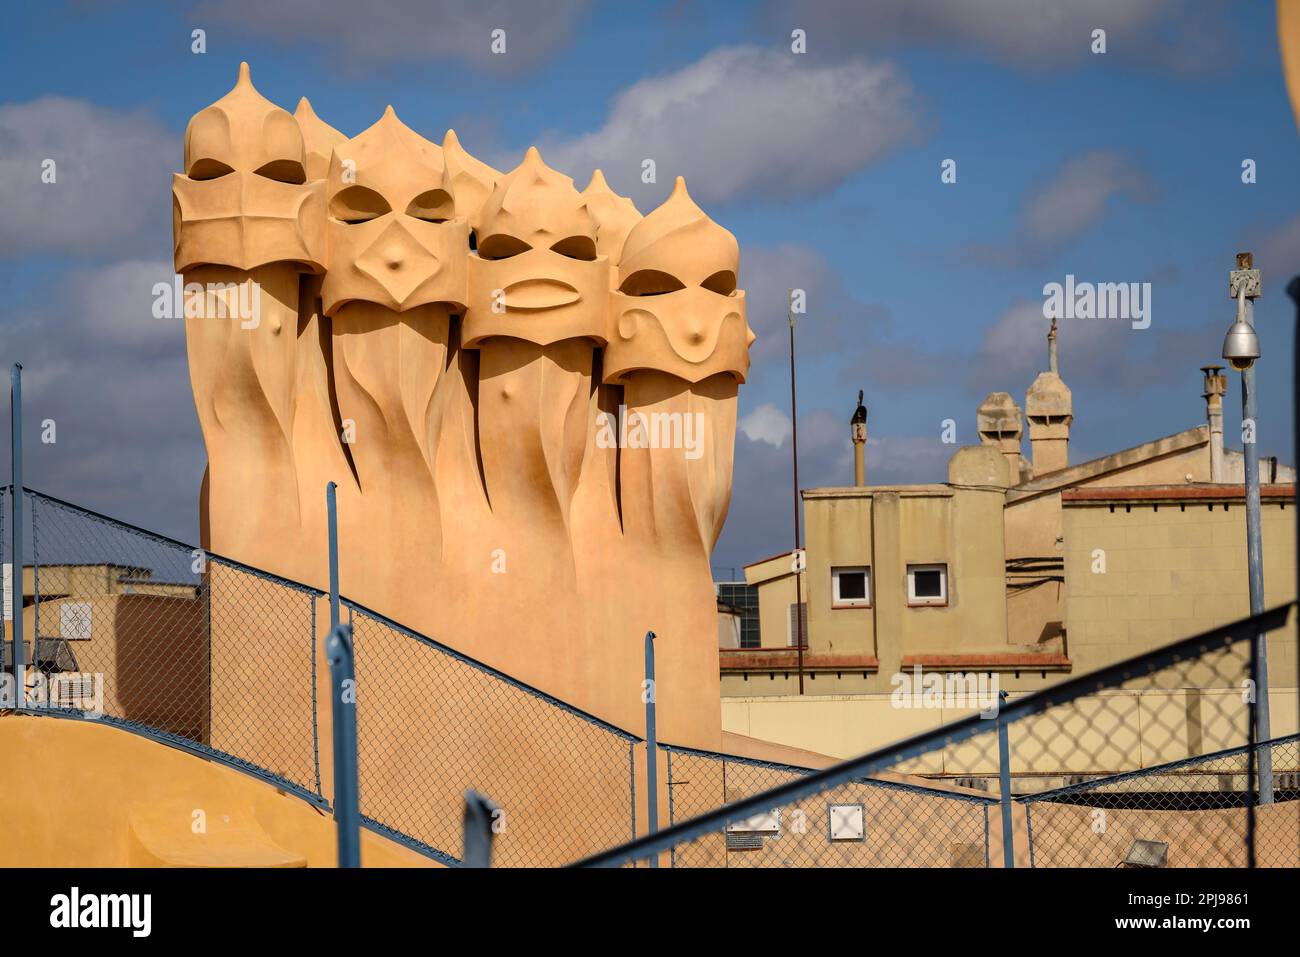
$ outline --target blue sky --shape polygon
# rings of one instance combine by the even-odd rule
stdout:
[[[8,213],[0,222],[0,279],[16,300],[0,321],[0,358],[25,361],[29,423],[56,418],[56,444],[27,443],[29,484],[184,539],[194,539],[203,450],[189,395],[181,330],[149,315],[149,288],[170,261],[169,172],[178,168],[186,120],[229,89],[244,58],[260,91],[289,110],[306,94],[322,119],[354,136],[392,104],[405,122],[434,140],[453,125],[467,149],[504,170],[532,143],[583,187],[596,164],[647,213],[684,173],[694,197],[741,241],[741,279],[759,340],[741,404],[732,513],[714,564],[732,567],[790,546],[785,289],[806,288],[810,312],[798,322],[801,477],[805,486],[851,482],[847,421],[861,387],[870,410],[869,482],[942,481],[951,447],[939,441],[943,419],[955,419],[960,443],[974,442],[974,408],[991,389],[1023,394],[1046,360],[1041,288],[1070,274],[1094,282],[1152,282],[1152,327],[1092,319],[1062,322],[1060,371],[1074,393],[1073,462],[1187,428],[1204,420],[1198,367],[1216,358],[1232,311],[1225,284],[1236,250],[1253,249],[1266,286],[1255,315],[1266,353],[1259,367],[1261,452],[1292,460],[1289,390],[1292,311],[1283,289],[1300,262],[1300,141],[1282,83],[1271,3],[1093,0],[1065,5],[1041,0],[605,4],[316,1],[22,4],[0,34],[0,172]],[[1229,441],[1237,434],[1239,383],[1234,375],[1226,407]],[[40,161],[58,158],[61,185],[40,185]],[[642,157],[657,159],[658,183],[636,183]],[[507,30],[507,54],[489,53],[489,31]],[[940,183],[940,163],[956,159],[957,183]],[[790,52],[793,29],[807,31],[807,53]],[[1107,53],[1091,53],[1092,30],[1106,30]],[[1258,182],[1241,183],[1244,158],[1257,162]],[[207,53],[191,53],[193,29],[205,30]]]

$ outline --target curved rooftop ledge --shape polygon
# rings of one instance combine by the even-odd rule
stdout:
[[[903,656],[899,668],[906,670],[918,667],[925,671],[959,671],[974,672],[1031,670],[1036,671],[1069,671],[1072,667],[1072,661],[1064,654],[1020,653],[972,653],[968,654],[928,654]]]
[[[721,673],[784,671],[798,669],[798,649],[783,647],[762,649],[721,649],[719,655]],[[879,669],[879,660],[873,655],[818,654],[805,651],[803,658],[803,671],[874,671]]]
[[[1244,486],[1202,483],[1181,485],[1143,486],[1123,486],[1095,488],[1068,489],[1062,492],[1062,503],[1089,504],[1133,503],[1138,502],[1156,504],[1166,502],[1184,504],[1190,502],[1242,501],[1245,497]],[[1268,484],[1260,487],[1261,499],[1283,500],[1296,498],[1296,484]]]
[[[866,486],[829,487],[802,489],[800,493],[803,500],[867,498],[880,494],[895,494],[901,497],[951,497],[954,493],[954,487],[947,484],[926,484],[920,485]]]
[[[1125,470],[1153,460],[1208,444],[1209,440],[1209,429],[1207,425],[1200,425],[1185,431],[1076,465],[1043,474],[1031,480],[1012,487],[1007,491],[1007,504],[1011,505],[1049,493],[1114,472]]]

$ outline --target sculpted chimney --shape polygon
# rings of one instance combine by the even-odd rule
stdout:
[[[1056,323],[1054,319],[1048,335],[1049,349],[1049,371],[1040,373],[1027,392],[1025,412],[1029,422],[1033,475],[1037,476],[1067,467],[1069,434],[1073,418],[1071,392],[1059,375],[1056,342]]]
[[[995,392],[989,394],[977,408],[977,430],[982,444],[997,448],[1006,458],[1009,483],[1014,486],[1023,481],[1022,473],[1028,473],[1029,467],[1021,452],[1021,442],[1023,431],[1021,411],[1008,392]]]
[[[1223,482],[1224,466],[1223,422],[1223,398],[1227,388],[1227,383],[1222,366],[1210,365],[1201,369],[1204,375],[1204,389],[1203,396],[1206,402],[1208,423],[1210,436],[1210,482],[1215,483]]]

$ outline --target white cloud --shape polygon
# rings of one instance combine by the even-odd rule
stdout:
[[[172,265],[164,261],[131,261],[64,271],[14,308],[5,325],[5,357],[23,363],[24,411],[28,428],[24,464],[28,485],[189,542],[197,535],[197,502],[205,455],[190,390],[182,321],[154,319],[150,310],[152,284],[172,277]],[[40,443],[36,426],[47,418],[56,421],[56,443]],[[8,443],[4,442],[0,457],[7,475]]]
[[[1016,234],[1004,243],[973,245],[965,253],[975,260],[1005,265],[1026,265],[1046,262],[1102,221],[1112,200],[1125,195],[1137,202],[1150,202],[1156,190],[1149,176],[1118,153],[1098,150],[1072,157],[1060,166],[1047,181],[1027,193],[1022,206]]]
[[[662,200],[676,175],[685,175],[693,197],[702,202],[771,196],[782,201],[827,191],[915,136],[920,123],[909,84],[891,64],[854,59],[831,63],[777,51],[745,46],[720,49],[676,72],[640,81],[619,94],[603,127],[575,139],[540,136],[542,153],[552,165],[572,173],[581,185],[594,167],[601,167],[613,188],[631,196],[644,211]],[[657,183],[651,187],[641,183],[642,161],[655,160]]]
[[[536,0],[523,4],[510,0],[386,0],[382,3],[366,3],[355,0],[215,0],[198,4],[191,17],[197,26],[221,25],[262,42],[280,40],[287,44],[316,43],[354,65],[412,62],[441,58],[456,60],[485,71],[505,75],[516,74],[539,66],[568,44],[575,23],[589,5],[589,0]],[[505,53],[492,52],[492,31],[505,30]]]
[[[774,443],[768,436],[748,434],[743,426],[736,443],[732,502],[727,521],[712,559],[714,566],[736,567],[793,546],[792,506],[793,498],[790,446],[786,438]],[[816,409],[800,414],[799,472],[801,488],[851,486],[855,472],[847,410]],[[866,454],[867,481],[876,485],[946,481],[946,462],[956,449],[941,442],[937,429],[932,437],[871,437]],[[771,406],[761,406],[741,419],[745,422]],[[783,421],[788,437],[789,419],[784,412],[774,410]]]
[[[981,353],[982,364],[987,363],[997,370],[998,376],[1014,383],[1027,385],[1034,375],[1046,369],[1048,364],[1048,350],[1046,337],[1051,321],[1044,318],[1042,301],[1021,301],[1014,304],[1000,315],[984,332]],[[1058,351],[1068,352],[1072,359],[1078,359],[1077,354],[1068,347],[1076,344],[1076,331],[1085,328],[1078,323],[1066,323],[1064,328],[1058,330]],[[1098,324],[1096,331],[1103,332],[1115,327],[1114,322],[1106,325]],[[1084,345],[1089,341],[1086,336],[1077,344]]]
[[[757,407],[740,421],[740,429],[751,441],[764,442],[779,448],[792,433],[791,419],[785,412],[769,403]]]
[[[740,280],[745,292],[747,319],[757,338],[751,350],[751,359],[756,364],[787,360],[789,345],[788,321],[791,288],[805,291],[807,312],[795,317],[798,356],[805,358],[844,349],[845,343],[860,343],[888,321],[884,306],[859,301],[844,285],[839,273],[818,249],[785,242],[774,247],[746,246],[741,251]]]
[[[1100,221],[1110,200],[1117,195],[1128,194],[1140,200],[1149,197],[1151,187],[1146,174],[1136,169],[1124,158],[1112,152],[1094,151],[1068,160],[1044,187],[1028,198],[1022,218],[1026,238],[1032,242],[1058,247],[1071,241]]]
[[[147,114],[123,112],[74,99],[48,96],[27,103],[0,105],[0,180],[7,184],[5,214],[0,220],[0,256],[45,252],[97,255],[110,252],[118,255],[149,249],[162,252],[170,246],[170,172],[179,165],[180,139]],[[43,161],[54,159],[55,183],[42,183]]]
[[[1216,360],[1227,320],[1188,322],[1182,317],[1165,314],[1159,307],[1166,286],[1152,282],[1153,322],[1151,329],[1134,329],[1130,322],[1101,319],[1069,319],[1058,322],[1058,348],[1061,378],[1076,391],[1076,419],[1080,414],[1080,397],[1102,384],[1111,395],[1122,389],[1129,398],[1156,387],[1178,384],[1199,392],[1199,366]],[[1008,391],[1022,404],[1025,390],[1038,373],[1048,368],[1047,333],[1051,322],[1042,315],[1042,300],[1018,300],[985,329],[977,357],[967,365],[966,386],[974,396],[992,391]]]

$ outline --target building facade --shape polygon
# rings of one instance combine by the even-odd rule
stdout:
[[[1050,368],[1035,379],[1026,396],[1030,457],[1022,455],[1022,412],[1008,393],[993,393],[976,410],[981,445],[959,448],[950,460],[946,484],[815,488],[801,490],[807,534],[804,554],[785,553],[750,564],[744,571],[759,595],[760,647],[720,650],[724,728],[838,756],[857,754],[959,716],[959,712],[900,710],[890,704],[901,677],[935,672],[979,676],[1013,695],[1038,690],[1069,675],[1084,674],[1249,614],[1242,455],[1222,443],[1222,397],[1227,383],[1217,366],[1204,369],[1207,423],[1093,460],[1070,465],[1068,451],[1073,397],[1057,371],[1054,330],[1049,336]],[[1295,470],[1266,459],[1262,463],[1265,602],[1270,607],[1295,597]],[[1296,633],[1294,623],[1270,640],[1273,734],[1296,730]],[[805,619],[803,653],[795,641],[796,577]]]

